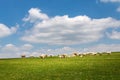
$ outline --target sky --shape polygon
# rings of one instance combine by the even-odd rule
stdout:
[[[24,54],[27,56],[33,55],[34,56],[38,56],[41,54],[55,54],[53,55],[62,54],[69,54],[75,52],[95,52],[116,51],[120,51],[120,0],[28,0],[1,0],[0,3],[0,58],[11,58],[20,57],[20,55]]]

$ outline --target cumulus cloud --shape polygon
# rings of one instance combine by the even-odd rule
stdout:
[[[87,51],[102,52],[111,51],[113,52],[116,51],[120,51],[120,44],[97,44],[99,45],[92,46],[88,48],[87,47]]]
[[[27,51],[32,49],[34,47],[30,44],[23,44],[25,45],[21,46],[21,50],[27,50]]]
[[[16,32],[18,27],[12,27],[10,28],[5,25],[1,23],[0,24],[0,38],[5,37],[12,34]]]
[[[40,56],[42,54],[54,55],[63,54],[72,54],[73,52],[77,52],[79,50],[74,48],[68,47],[61,47],[63,48],[51,49],[43,49],[45,48],[34,50],[33,53],[32,51],[30,55],[36,56]]]
[[[44,53],[51,54],[71,54],[71,53],[79,51],[79,49],[77,49],[69,47],[61,47],[63,48],[53,49],[49,49],[45,50],[46,52]],[[40,52],[41,52],[41,51],[40,50]]]
[[[107,36],[111,39],[113,39],[120,40],[120,32],[116,31],[112,31],[112,33],[107,33]]]
[[[36,8],[32,8],[28,11],[29,15],[27,15],[24,19],[23,17],[23,21],[28,21],[32,23],[38,21],[49,19],[49,18],[46,14],[42,13],[40,9]]]
[[[3,53],[4,51],[7,52],[14,52],[18,51],[18,49],[15,45],[11,44],[6,44],[2,49]]]
[[[12,58],[19,57],[23,54],[27,55],[27,56],[31,53],[31,49],[34,48],[31,44],[24,44],[20,46],[17,46],[13,44],[7,44],[5,45],[0,47],[0,58]]]
[[[81,15],[73,17],[69,17],[68,15],[63,15],[65,16],[56,16],[48,19],[48,18],[42,21],[40,21],[34,22],[33,27],[29,30],[27,30],[25,34],[21,39],[24,41],[26,41],[34,43],[42,43],[49,44],[66,45],[71,45],[85,43],[93,42],[97,41],[103,37],[104,37],[104,32],[108,29],[112,27],[112,28],[116,27],[120,27],[120,21],[112,18],[111,17],[98,19],[93,19],[85,15]],[[36,10],[36,8],[32,8],[32,10]],[[40,11],[39,14],[41,14]],[[43,14],[45,14],[44,12]],[[30,17],[30,14],[29,15]],[[32,18],[31,19],[32,21]]]
[[[21,50],[21,47],[23,46],[18,46],[11,44],[6,44],[6,45],[1,47],[0,50],[0,58],[12,58],[21,57],[22,54],[26,55],[28,57],[32,55],[32,56],[36,56],[37,57],[41,55],[42,54],[54,55],[63,54],[72,54],[74,52],[82,53],[87,52],[101,52],[112,51],[112,52],[116,51],[120,51],[120,44],[100,44],[88,47],[82,48],[78,48],[64,47],[59,48],[55,49],[43,49],[45,48],[39,49],[35,49],[31,51],[29,50],[30,51],[26,50]],[[14,50],[15,48],[15,52]],[[6,51],[7,50],[9,51]]]
[[[0,58],[12,58],[21,57],[22,54],[23,56],[23,54],[27,56],[28,57],[32,55],[37,57],[41,55],[42,54],[50,54],[54,55],[63,54],[70,54],[70,53],[78,51],[78,50],[73,48],[67,47],[60,48],[56,49],[43,49],[45,48],[36,49],[30,44],[24,44],[20,46],[17,46],[13,44],[7,44],[5,45],[0,47]],[[30,50],[33,49],[34,48],[34,50]]]
[[[120,0],[100,0],[100,1],[105,3],[110,2],[111,2],[115,3],[120,2]]]

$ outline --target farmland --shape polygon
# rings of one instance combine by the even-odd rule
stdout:
[[[91,56],[91,55],[83,57],[82,58],[78,56],[77,57],[63,58],[63,59],[56,57],[47,58],[43,59],[37,58],[23,58],[5,59],[0,59],[0,80],[120,80],[120,53],[116,52],[115,52],[110,55],[108,55],[104,54],[100,56],[100,55]]]

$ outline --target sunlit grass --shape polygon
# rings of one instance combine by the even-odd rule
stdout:
[[[0,80],[120,80],[120,76],[119,78],[120,72],[120,53],[113,53],[110,55],[106,55],[98,56],[100,55],[92,56],[86,56],[82,58],[78,57],[67,58],[61,59],[56,57],[54,58],[47,58],[43,59],[37,58],[27,58],[21,59],[23,58],[17,59],[0,59]]]

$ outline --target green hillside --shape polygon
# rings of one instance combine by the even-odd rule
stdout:
[[[102,56],[98,55],[92,56],[91,55],[83,57],[82,58],[78,56],[78,57],[63,58],[63,59],[56,57],[42,59],[38,58],[26,58],[8,59],[0,59],[0,80],[120,80],[120,53],[115,52],[110,55],[104,54]]]

